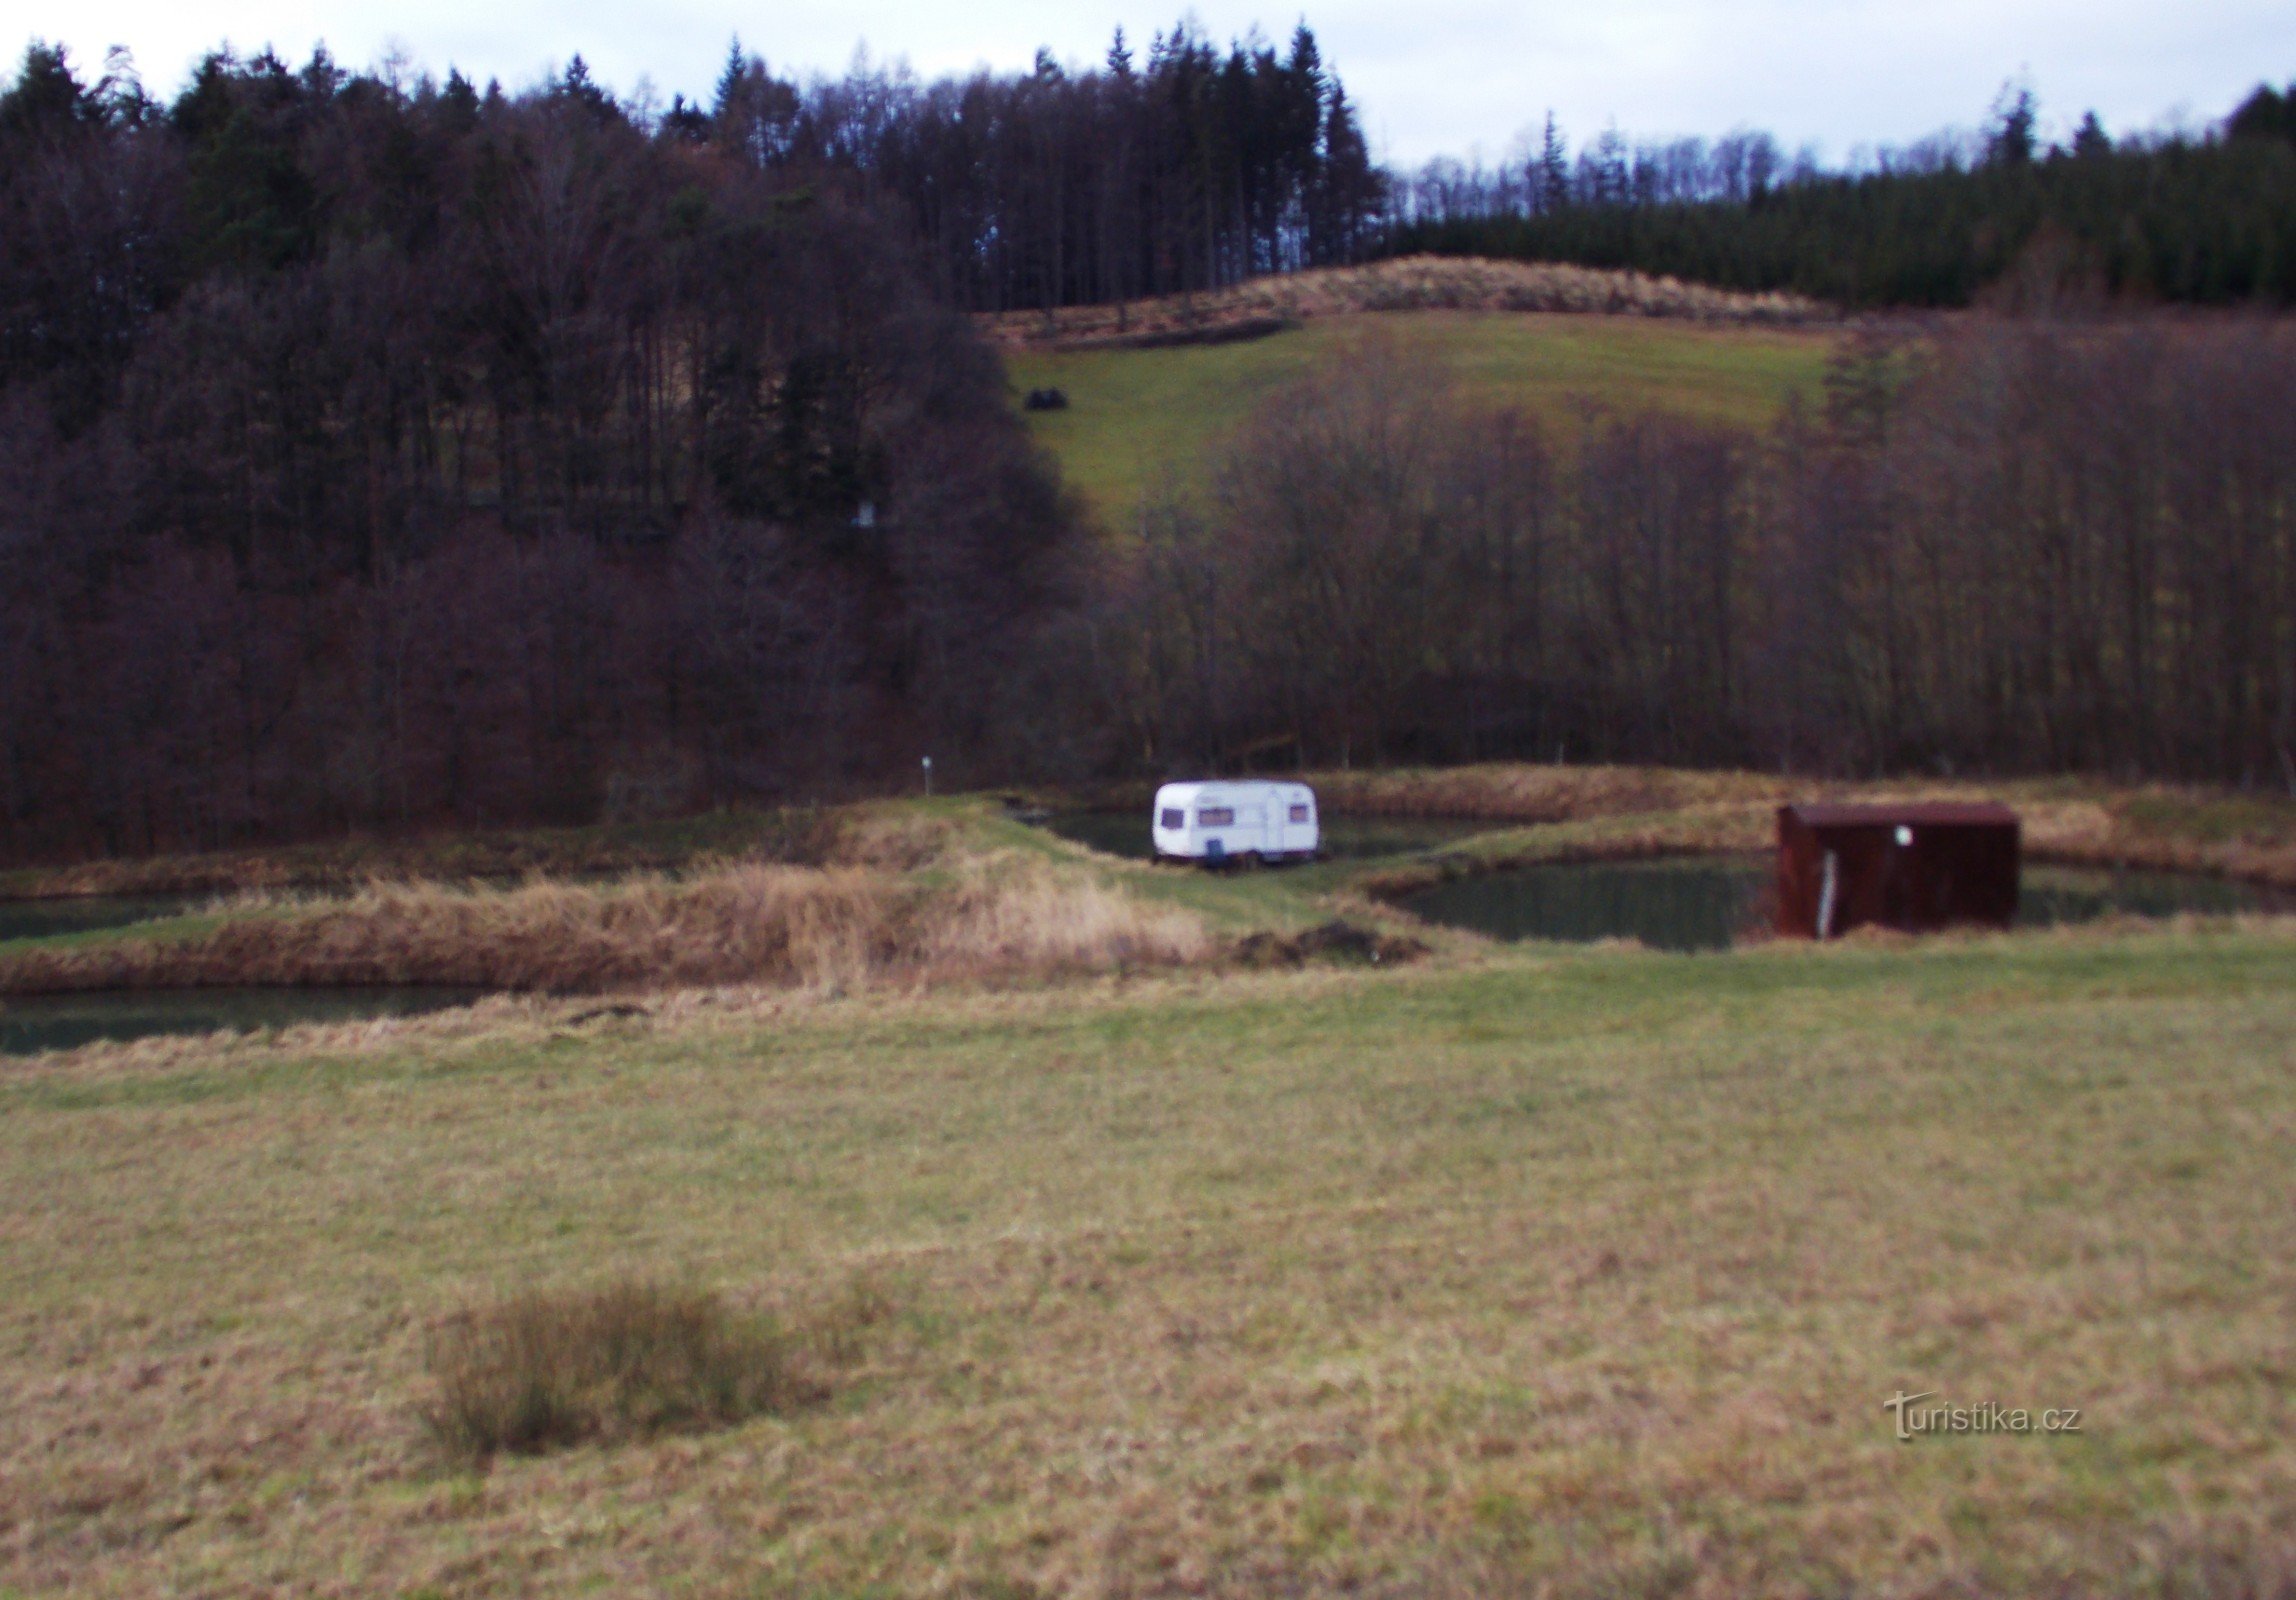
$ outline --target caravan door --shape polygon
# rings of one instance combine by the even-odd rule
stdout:
[[[1266,807],[1260,804],[1238,804],[1235,808],[1236,814],[1234,854],[1264,854],[1267,846],[1265,817]]]
[[[1319,836],[1313,792],[1304,786],[1292,786],[1280,797],[1278,807],[1282,819],[1280,830],[1283,850],[1289,855],[1312,856],[1318,848]]]

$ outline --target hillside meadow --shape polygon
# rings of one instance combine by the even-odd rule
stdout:
[[[962,800],[877,807],[839,826],[822,878],[864,873],[942,964],[866,960],[590,999],[504,996],[433,1017],[89,1048],[0,1066],[0,1594],[454,1595],[1973,1594],[2245,1595],[2295,1581],[2296,1204],[2285,1156],[2296,1127],[2296,922],[2257,916],[1665,957],[1628,946],[1501,945],[1409,922],[1364,894],[1369,865],[1213,877],[1115,861]],[[542,1436],[558,1447],[476,1452],[437,1420],[478,1334],[595,1303],[607,1319],[669,1306],[724,1360],[762,1351],[751,1401]],[[1434,862],[1691,841],[1768,801],[1758,777],[1485,770],[1367,778],[1349,799],[1368,815],[1474,802],[1513,828]],[[2156,833],[2264,850],[2285,807],[2149,792],[2059,799],[2042,824],[2067,847]],[[1252,936],[1340,917],[1422,938],[1418,961],[1251,967]],[[1932,1404],[2080,1412],[2077,1431],[1895,1436],[1887,1399],[1927,1391]],[[589,929],[570,888],[500,889],[493,915]],[[719,881],[699,858],[634,903]],[[1069,928],[1067,943],[1018,936],[1030,916]]]
[[[1003,356],[1014,389],[1060,388],[1070,403],[1065,410],[1027,413],[1030,430],[1108,528],[1129,528],[1146,493],[1200,488],[1221,447],[1259,402],[1331,360],[1367,343],[1410,365],[1424,364],[1455,383],[1473,401],[1514,405],[1571,436],[1590,407],[1621,412],[1658,411],[1708,422],[1762,427],[1794,393],[1814,404],[1839,327],[1752,326],[1625,314],[1412,310],[1318,317],[1265,337],[1234,342],[1126,349],[1007,348]]]

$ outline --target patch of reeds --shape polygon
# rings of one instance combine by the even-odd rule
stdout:
[[[1184,965],[1203,960],[1212,952],[1212,941],[1199,917],[1178,907],[1149,905],[1095,879],[1062,875],[1047,867],[1034,865],[1018,871],[973,870],[947,890],[921,933],[914,961],[919,970],[938,977],[995,977],[1009,974],[1052,975]]]
[[[1210,943],[1192,912],[1144,903],[1084,875],[1061,875],[1045,865],[990,861],[967,864],[936,882],[860,867],[806,868],[736,863],[681,879],[649,878],[611,885],[536,881],[502,891],[433,884],[378,884],[340,901],[243,903],[210,927],[173,937],[121,938],[18,950],[0,962],[0,994],[237,985],[446,985],[557,993],[767,983],[838,993],[874,982],[1052,975],[1181,964],[1204,958]],[[879,842],[896,854],[918,844],[896,838]]]
[[[480,1461],[503,1452],[529,1454],[594,1441],[606,1442],[734,1424],[754,1416],[785,1411],[820,1392],[802,1371],[796,1342],[767,1317],[735,1311],[714,1293],[643,1283],[619,1283],[586,1290],[529,1293],[459,1312],[432,1328],[424,1354],[437,1393],[422,1415],[434,1440],[451,1455]]]

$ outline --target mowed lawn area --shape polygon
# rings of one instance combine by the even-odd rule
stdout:
[[[1251,342],[1130,350],[1006,351],[1004,359],[1016,390],[1059,387],[1071,402],[1067,410],[1029,413],[1030,426],[1109,527],[1128,529],[1145,492],[1199,487],[1217,452],[1257,403],[1366,340],[1409,362],[1428,362],[1477,400],[1514,404],[1569,435],[1579,428],[1590,405],[1621,412],[1658,410],[1711,422],[1764,426],[1793,392],[1815,401],[1838,330],[1725,326],[1629,315],[1417,311],[1314,318],[1294,329]]]
[[[2256,921],[1674,957],[1610,948],[1447,949],[1415,968],[1197,974],[989,992],[655,1000],[650,1016],[588,1016],[564,1001],[310,1035],[99,1049],[0,1069],[0,1593],[759,1595],[2236,1593],[2296,1574],[2296,935]],[[738,1304],[796,1310],[856,1292],[879,1308],[822,1397],[732,1429],[465,1466],[425,1436],[425,1332],[453,1308],[517,1290],[629,1279],[715,1287]],[[1883,1401],[1902,1390],[1969,1407],[2079,1408],[2077,1434],[1895,1437]]]

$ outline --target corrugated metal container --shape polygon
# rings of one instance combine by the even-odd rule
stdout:
[[[1777,931],[1786,936],[1831,938],[1862,925],[1921,932],[1963,923],[2009,927],[2017,913],[2021,846],[2019,818],[2005,805],[1989,803],[1813,804],[1780,806],[1778,813]]]

